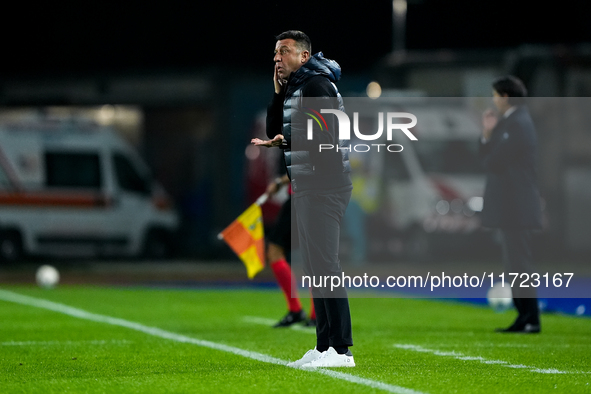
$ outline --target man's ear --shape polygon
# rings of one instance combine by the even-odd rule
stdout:
[[[301,63],[304,63],[308,61],[310,56],[310,55],[309,51],[302,51],[301,54]]]

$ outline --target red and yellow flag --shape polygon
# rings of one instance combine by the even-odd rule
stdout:
[[[251,279],[265,267],[265,256],[264,231],[262,217],[262,211],[258,203],[254,203],[234,221],[220,233],[220,236],[232,249],[236,253],[246,266],[248,278]]]

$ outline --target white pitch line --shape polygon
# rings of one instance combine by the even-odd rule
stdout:
[[[443,352],[438,350],[425,348],[419,345],[405,344],[394,344],[394,347],[401,349],[414,351],[418,352],[429,353],[440,356],[447,356],[464,361],[478,361],[485,364],[497,364],[505,367],[519,369],[528,369],[532,372],[550,374],[585,373],[585,374],[590,372],[576,372],[562,371],[555,369],[542,369],[535,367],[519,364],[511,364],[506,361],[500,360],[489,360],[479,356],[478,357],[466,356],[460,353],[452,351],[453,352]]]
[[[532,344],[510,343],[492,343],[479,343],[471,344],[471,347],[476,348],[476,347],[489,348],[494,347],[501,348],[505,347],[516,348],[525,348],[534,347],[537,349],[544,347],[550,347],[554,348],[558,347],[565,348],[569,348],[573,346],[570,344],[558,344],[540,343]],[[591,347],[591,344],[577,344],[576,346],[577,348],[584,347]],[[440,344],[443,348],[445,346],[449,347],[449,345]]]
[[[286,366],[288,361],[273,357],[268,355],[214,342],[189,337],[157,328],[122,319],[89,312],[63,304],[23,295],[5,290],[0,290],[0,300],[16,303],[49,310],[86,320],[128,328],[137,331],[150,335],[183,343],[188,343],[212,349],[226,352],[263,362]],[[399,386],[387,384],[379,381],[368,379],[345,373],[321,368],[307,369],[305,371],[320,373],[331,377],[397,394],[425,394],[425,393]]]
[[[276,320],[261,317],[249,316],[244,316],[243,321],[250,323],[268,326],[271,327],[276,323]],[[312,334],[316,334],[315,328],[302,326],[302,325],[295,324],[288,327],[286,327],[290,329],[296,331]],[[282,329],[284,328],[279,328]]]

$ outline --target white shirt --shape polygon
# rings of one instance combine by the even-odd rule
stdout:
[[[505,119],[513,113],[517,108],[516,106],[511,106],[513,107],[508,108],[503,115],[503,119],[504,117]]]

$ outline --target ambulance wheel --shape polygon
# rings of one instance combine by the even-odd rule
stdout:
[[[170,256],[171,252],[171,247],[170,238],[166,231],[157,229],[151,229],[147,234],[144,241],[143,253],[143,257],[149,259],[163,259]]]
[[[23,258],[23,249],[22,240],[20,234],[16,231],[12,231],[11,230],[0,233],[0,260],[7,262],[15,262]]]

